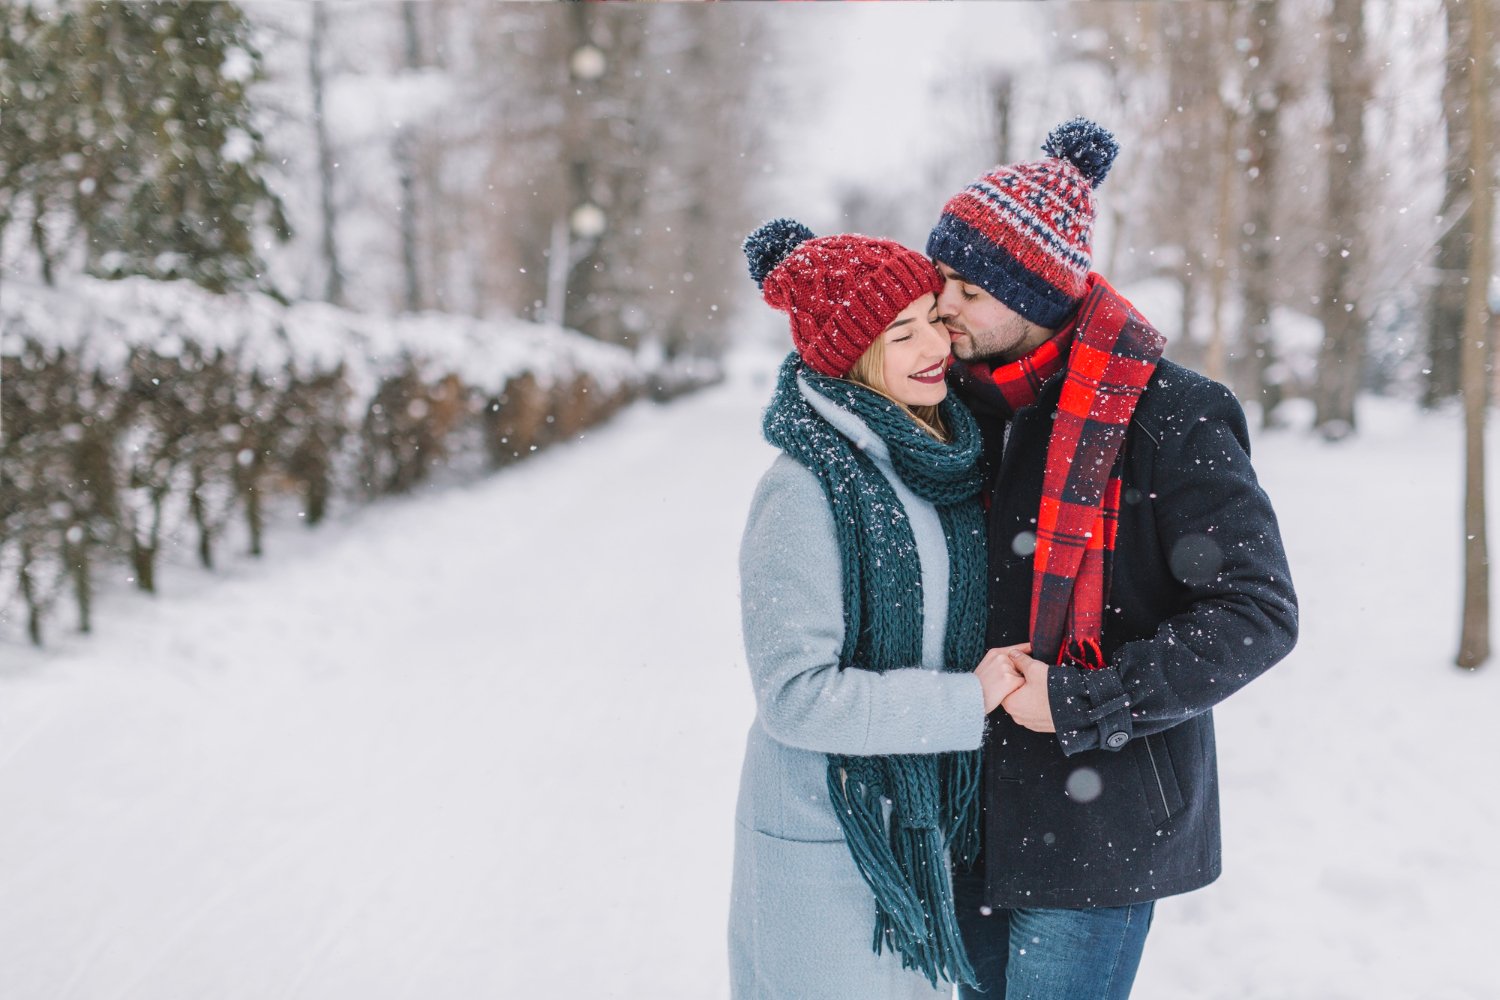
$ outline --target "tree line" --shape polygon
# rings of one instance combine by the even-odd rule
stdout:
[[[1469,80],[1475,65],[1491,66],[1496,55],[1492,30],[1474,35],[1476,16],[1490,0],[1327,0],[1305,5],[1263,0],[1251,3],[1081,8],[1072,14],[1079,33],[1070,42],[1071,58],[1095,66],[1117,96],[1118,112],[1145,141],[1126,193],[1111,196],[1119,240],[1160,250],[1161,270],[1180,283],[1182,315],[1174,319],[1190,337],[1195,362],[1258,405],[1263,425],[1276,425],[1288,394],[1312,399],[1314,429],[1331,441],[1357,431],[1356,395],[1398,387],[1431,407],[1457,398],[1470,262],[1476,245],[1492,238],[1475,211],[1474,186],[1494,184],[1488,149],[1478,149]],[[1293,370],[1277,335],[1277,311],[1285,308],[1314,318],[1322,332],[1305,371]]]
[[[277,25],[292,50],[306,50],[308,106],[323,110],[282,128],[309,141],[296,143],[304,202],[315,206],[301,246],[304,294],[334,302],[377,301],[394,312],[432,309],[478,315],[500,312],[553,322],[632,349],[648,344],[668,356],[716,357],[726,346],[725,320],[743,277],[725,238],[750,226],[748,181],[759,134],[751,107],[755,12],[693,5],[511,4],[408,0],[392,5],[316,6]],[[373,94],[393,94],[388,114],[371,119],[343,112]],[[383,204],[394,210],[370,215],[369,206]]]

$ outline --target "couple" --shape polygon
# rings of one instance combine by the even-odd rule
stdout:
[[[783,452],[758,484],[741,550],[742,623],[758,709],[747,743],[738,807],[730,929],[733,997],[873,1000],[940,995],[1038,1000],[1102,1000],[1128,997],[1157,899],[1208,885],[1221,871],[1212,707],[1285,656],[1295,641],[1298,613],[1275,517],[1250,465],[1245,417],[1227,389],[1162,358],[1163,337],[1089,266],[1094,196],[1118,149],[1111,133],[1077,118],[1050,134],[1041,160],[997,167],[948,201],[922,255],[892,242],[852,234],[818,238],[787,219],[765,224],[745,242],[751,273],[770,305],[789,314],[793,343],[765,418],[765,436]]]

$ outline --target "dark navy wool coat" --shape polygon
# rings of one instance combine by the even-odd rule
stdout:
[[[1139,400],[1120,460],[1122,503],[1102,640],[1108,668],[1094,672],[1065,667],[1049,670],[1049,694],[1057,734],[1039,734],[1018,726],[1000,709],[991,716],[984,758],[985,830],[982,866],[988,904],[1003,907],[1112,907],[1189,891],[1213,881],[1222,869],[1213,707],[1287,655],[1297,638],[1297,604],[1274,512],[1251,467],[1246,418],[1226,387],[1164,359]],[[992,473],[989,516],[990,614],[987,637],[991,647],[1027,641],[1036,528],[1049,433],[1064,379],[1060,374],[1043,387],[1038,402],[1018,412],[1008,429],[997,389],[954,366],[954,386],[980,420]]]

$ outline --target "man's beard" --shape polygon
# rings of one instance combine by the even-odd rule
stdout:
[[[1026,346],[1030,326],[1018,315],[1011,318],[999,329],[978,337],[967,328],[947,321],[948,328],[963,335],[953,346],[954,354],[963,361],[987,364],[1004,364],[1017,360],[1030,351]]]

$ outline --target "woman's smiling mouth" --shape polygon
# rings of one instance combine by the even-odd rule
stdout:
[[[946,367],[946,361],[941,361],[928,368],[913,374],[908,377],[925,384],[935,384],[943,381]]]

